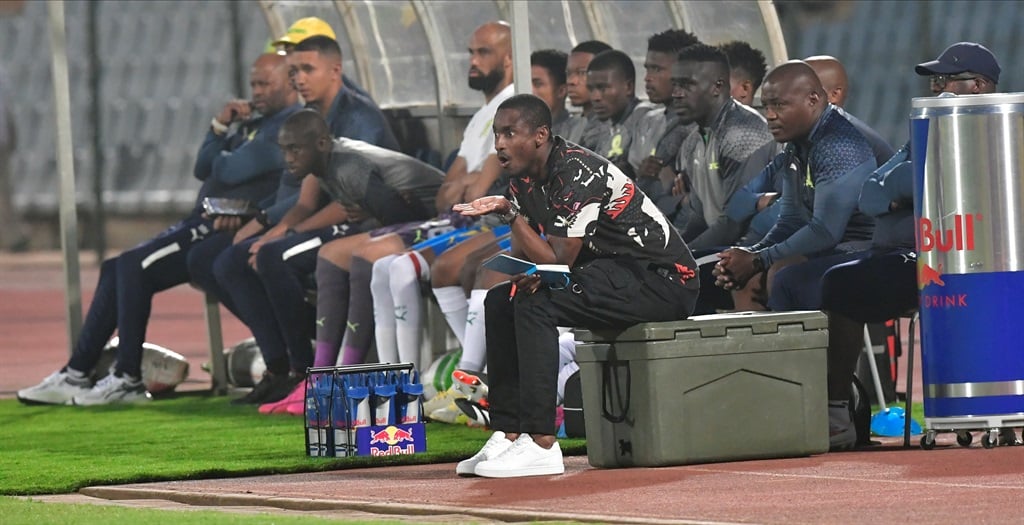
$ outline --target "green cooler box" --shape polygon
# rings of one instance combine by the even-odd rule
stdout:
[[[576,330],[577,358],[580,368],[589,464],[600,467],[659,466],[750,459],[792,457],[827,452],[829,447],[827,404],[827,316],[817,312],[723,314],[700,316],[677,322],[639,324],[624,330]]]

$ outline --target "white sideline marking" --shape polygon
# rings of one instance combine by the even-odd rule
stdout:
[[[963,483],[953,483],[933,481],[898,480],[872,478],[865,478],[803,474],[790,474],[762,472],[739,471],[719,469],[691,468],[693,470],[714,473],[745,475],[753,475],[778,478],[794,478],[851,481],[877,483],[902,484],[979,489],[1008,489],[1024,491],[1024,486]]]

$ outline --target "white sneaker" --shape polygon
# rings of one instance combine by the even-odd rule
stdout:
[[[85,377],[77,378],[65,371],[59,370],[46,377],[42,382],[32,387],[17,391],[17,399],[26,404],[70,404],[72,397],[90,392],[89,380]]]
[[[852,422],[848,402],[838,401],[829,401],[828,405],[829,425],[829,439],[830,451],[838,451],[851,450],[856,446],[857,440],[857,434],[856,429]]]
[[[534,442],[529,434],[520,434],[517,440],[506,450],[500,455],[495,458],[478,463],[474,471],[476,475],[491,478],[505,478],[546,475],[556,475],[564,473],[564,465],[560,448],[557,440],[550,449],[545,449]]]
[[[477,465],[483,462],[497,457],[511,447],[513,442],[507,439],[505,433],[501,431],[495,431],[485,444],[480,451],[470,458],[459,462],[456,468],[456,473],[461,476],[470,476],[475,474],[475,469]]]
[[[119,403],[134,403],[151,401],[152,397],[140,380],[130,380],[127,376],[121,377],[111,374],[99,381],[90,391],[73,397],[71,402],[75,405],[101,405]]]

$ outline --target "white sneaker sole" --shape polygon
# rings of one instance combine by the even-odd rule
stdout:
[[[74,398],[68,403],[77,406],[96,406],[122,404],[135,404],[148,403],[152,401],[152,397],[134,397],[130,398],[122,398],[110,400],[104,400],[94,401],[88,400],[83,402]]]
[[[552,465],[545,465],[514,468],[490,468],[482,462],[475,467],[474,473],[478,476],[490,478],[507,478],[537,476],[554,475],[559,475],[564,474],[564,464]]]
[[[72,404],[72,397],[62,401],[56,400],[47,400],[35,399],[28,397],[23,397],[19,395],[16,399],[23,404],[28,405],[68,405]]]

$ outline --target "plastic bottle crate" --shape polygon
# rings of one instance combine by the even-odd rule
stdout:
[[[308,368],[305,384],[305,435],[307,456],[317,457],[380,456],[418,453],[426,450],[425,427],[420,418],[422,387],[411,363]]]
[[[795,457],[829,451],[827,403],[827,317],[820,312],[788,312],[709,315],[676,322],[646,323],[616,331],[577,330],[577,360],[580,366],[589,464],[598,467],[659,466],[761,458]]]

